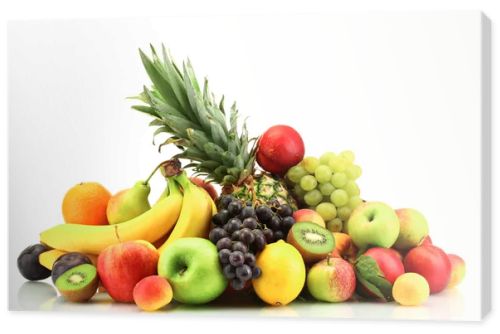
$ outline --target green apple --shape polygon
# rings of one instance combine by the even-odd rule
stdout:
[[[359,205],[352,213],[348,221],[348,232],[354,243],[360,250],[364,250],[370,247],[376,247],[374,246],[389,248],[394,244],[399,234],[399,220],[394,210],[389,206],[381,202],[366,202]]]
[[[399,235],[393,247],[399,250],[404,251],[408,250],[419,245],[428,234],[429,232],[428,224],[426,219],[421,213],[414,209],[405,208],[396,210],[397,215],[400,223],[400,230]]]
[[[218,297],[226,289],[227,281],[223,275],[216,246],[207,239],[199,238],[181,238],[174,241],[164,249],[160,256],[158,263],[158,275],[166,278],[172,286],[174,299],[179,302],[189,304],[201,304],[209,302]]]

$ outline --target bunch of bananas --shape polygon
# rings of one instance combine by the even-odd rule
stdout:
[[[216,208],[212,199],[205,190],[192,183],[184,172],[168,178],[167,190],[159,201],[154,204],[149,210],[134,218],[118,224],[97,226],[73,224],[61,224],[44,231],[40,235],[40,242],[53,249],[53,252],[78,252],[93,255],[97,255],[108,246],[122,242],[134,240],[144,240],[157,245],[159,253],[175,240],[185,237],[208,237],[211,218],[216,212]]]

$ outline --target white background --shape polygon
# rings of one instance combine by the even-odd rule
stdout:
[[[346,326],[346,328],[349,328],[355,324],[351,322],[352,323],[340,323],[342,324],[337,323],[335,324],[336,328],[336,330],[339,330],[338,326],[339,327]],[[219,88],[219,90],[230,93],[229,92],[227,88],[226,90],[227,85],[223,85],[216,82],[215,87]],[[213,81],[214,80],[223,80],[223,78],[221,79],[216,79],[217,76],[215,75],[213,70],[209,71],[207,70],[206,73],[209,74]],[[363,177],[365,180],[368,179],[367,173],[372,173],[371,168],[369,172],[368,167],[365,167],[365,173]],[[241,96],[240,98],[240,94],[238,94],[237,97],[238,101],[240,104],[241,107],[243,103]],[[246,11],[242,10],[235,9],[231,12],[236,13],[241,12],[246,13],[244,12]],[[383,174],[387,174],[387,170],[390,170],[384,166],[383,171],[380,172]],[[266,322],[266,326],[272,327],[273,322]],[[314,11],[319,11],[317,10],[321,7],[316,7],[316,10],[312,6],[310,10]],[[494,18],[494,13],[489,13],[487,10],[487,13],[490,17]],[[185,13],[188,11],[185,9],[180,8],[179,11]],[[87,15],[83,15],[84,17],[87,16],[91,16],[89,17],[96,16],[90,13],[89,13]],[[295,7],[298,9],[292,10],[292,12],[298,12],[300,7]],[[368,189],[372,188],[370,185],[366,184],[365,188]],[[355,147],[351,147],[356,151],[359,151],[359,149]],[[360,158],[360,163],[363,164],[363,160],[364,159]],[[116,9],[115,8],[111,8],[108,10],[112,11]],[[278,106],[282,105],[282,103],[277,103],[276,106]],[[145,14],[151,14],[146,11],[142,13]],[[345,142],[347,142],[351,143],[350,138]],[[226,324],[228,321],[227,319],[223,319]],[[364,323],[360,326],[369,325],[366,323]],[[255,10],[247,10],[250,12],[255,12]],[[393,194],[395,200],[399,198],[394,195]],[[294,323],[294,327],[297,325],[297,327],[301,327]],[[393,201],[392,197],[387,200],[389,200]],[[376,175],[374,174],[372,175],[376,176],[381,174],[380,173]],[[20,12],[16,12],[19,13],[16,15],[21,15]],[[219,87],[223,87],[225,89],[220,89]],[[269,122],[272,124],[272,118]],[[198,60],[194,63],[198,64]],[[208,65],[207,65],[206,69],[209,69]],[[471,7],[474,8],[481,8],[479,7]],[[33,13],[34,17],[38,17],[34,14]],[[152,320],[153,324],[156,321]],[[283,9],[282,9],[282,11],[288,11]],[[431,229],[432,227],[433,226],[431,222]],[[281,7],[275,7],[278,9]],[[292,9],[288,9],[289,12]],[[255,127],[255,130],[257,130],[257,127]],[[373,189],[374,187],[375,189],[375,185],[373,185]],[[14,316],[15,317],[13,318],[18,317],[20,316]],[[198,69],[198,73],[199,72],[201,71]],[[49,14],[48,14],[50,16],[54,16]],[[418,327],[422,326],[424,325],[420,325]],[[69,15],[72,16],[76,16],[74,15]],[[197,65],[197,69],[199,66]],[[205,73],[205,71],[201,72]],[[273,10],[270,11],[273,12]],[[16,13],[15,10],[14,13]],[[110,16],[110,14],[107,15]],[[431,196],[433,196],[432,193]],[[414,201],[411,202],[414,203]],[[168,320],[171,321],[171,319]],[[277,326],[279,326],[278,323]],[[202,12],[197,12],[200,13]],[[26,14],[21,14],[24,15]],[[341,144],[340,142],[339,145]],[[398,195],[400,194],[399,192]],[[60,318],[59,321],[61,320]],[[209,320],[212,321],[214,320]]]

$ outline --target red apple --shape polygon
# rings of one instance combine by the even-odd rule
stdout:
[[[216,190],[212,184],[207,182],[203,179],[199,177],[193,176],[194,177],[190,177],[190,181],[196,185],[204,189],[210,196],[214,201],[218,198],[218,195]]]
[[[286,125],[277,125],[268,129],[259,139],[257,145],[257,150],[256,159],[259,165],[265,170],[271,173],[279,175],[284,175],[288,170],[288,169],[302,161],[305,151],[304,143],[299,133],[291,127]]]
[[[385,248],[379,247],[374,247],[366,251],[363,255],[369,256],[375,260],[379,268],[389,282],[393,284],[396,279],[401,275],[405,273],[404,267],[403,263],[401,259],[401,255],[396,251],[392,249]]]
[[[142,279],[148,276],[156,275],[159,255],[155,247],[151,244],[145,241],[130,241],[109,246],[99,254],[97,262],[97,269],[102,284],[108,293],[115,301],[128,303],[134,301],[133,294],[133,290],[136,284]]]
[[[354,270],[350,263],[340,258],[328,258],[313,265],[308,272],[306,283],[308,290],[315,299],[327,302],[342,302],[351,298],[355,290],[356,284],[356,278]]]
[[[438,247],[431,245],[419,246],[412,249],[408,252],[404,259],[404,265],[406,272],[412,272],[420,274],[426,279],[429,284],[431,294],[439,292],[446,288],[450,280],[451,274],[451,263],[446,253]]]

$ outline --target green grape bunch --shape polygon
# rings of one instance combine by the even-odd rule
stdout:
[[[360,197],[360,190],[356,180],[361,176],[362,172],[361,167],[354,163],[355,157],[353,152],[349,151],[343,151],[338,154],[331,152],[324,153],[319,158],[310,156],[306,157],[297,165],[289,169],[286,175],[287,182],[294,195],[301,207],[306,207],[314,210],[320,214],[327,224],[327,228],[333,232],[338,232],[342,230],[351,213],[362,201]]]

